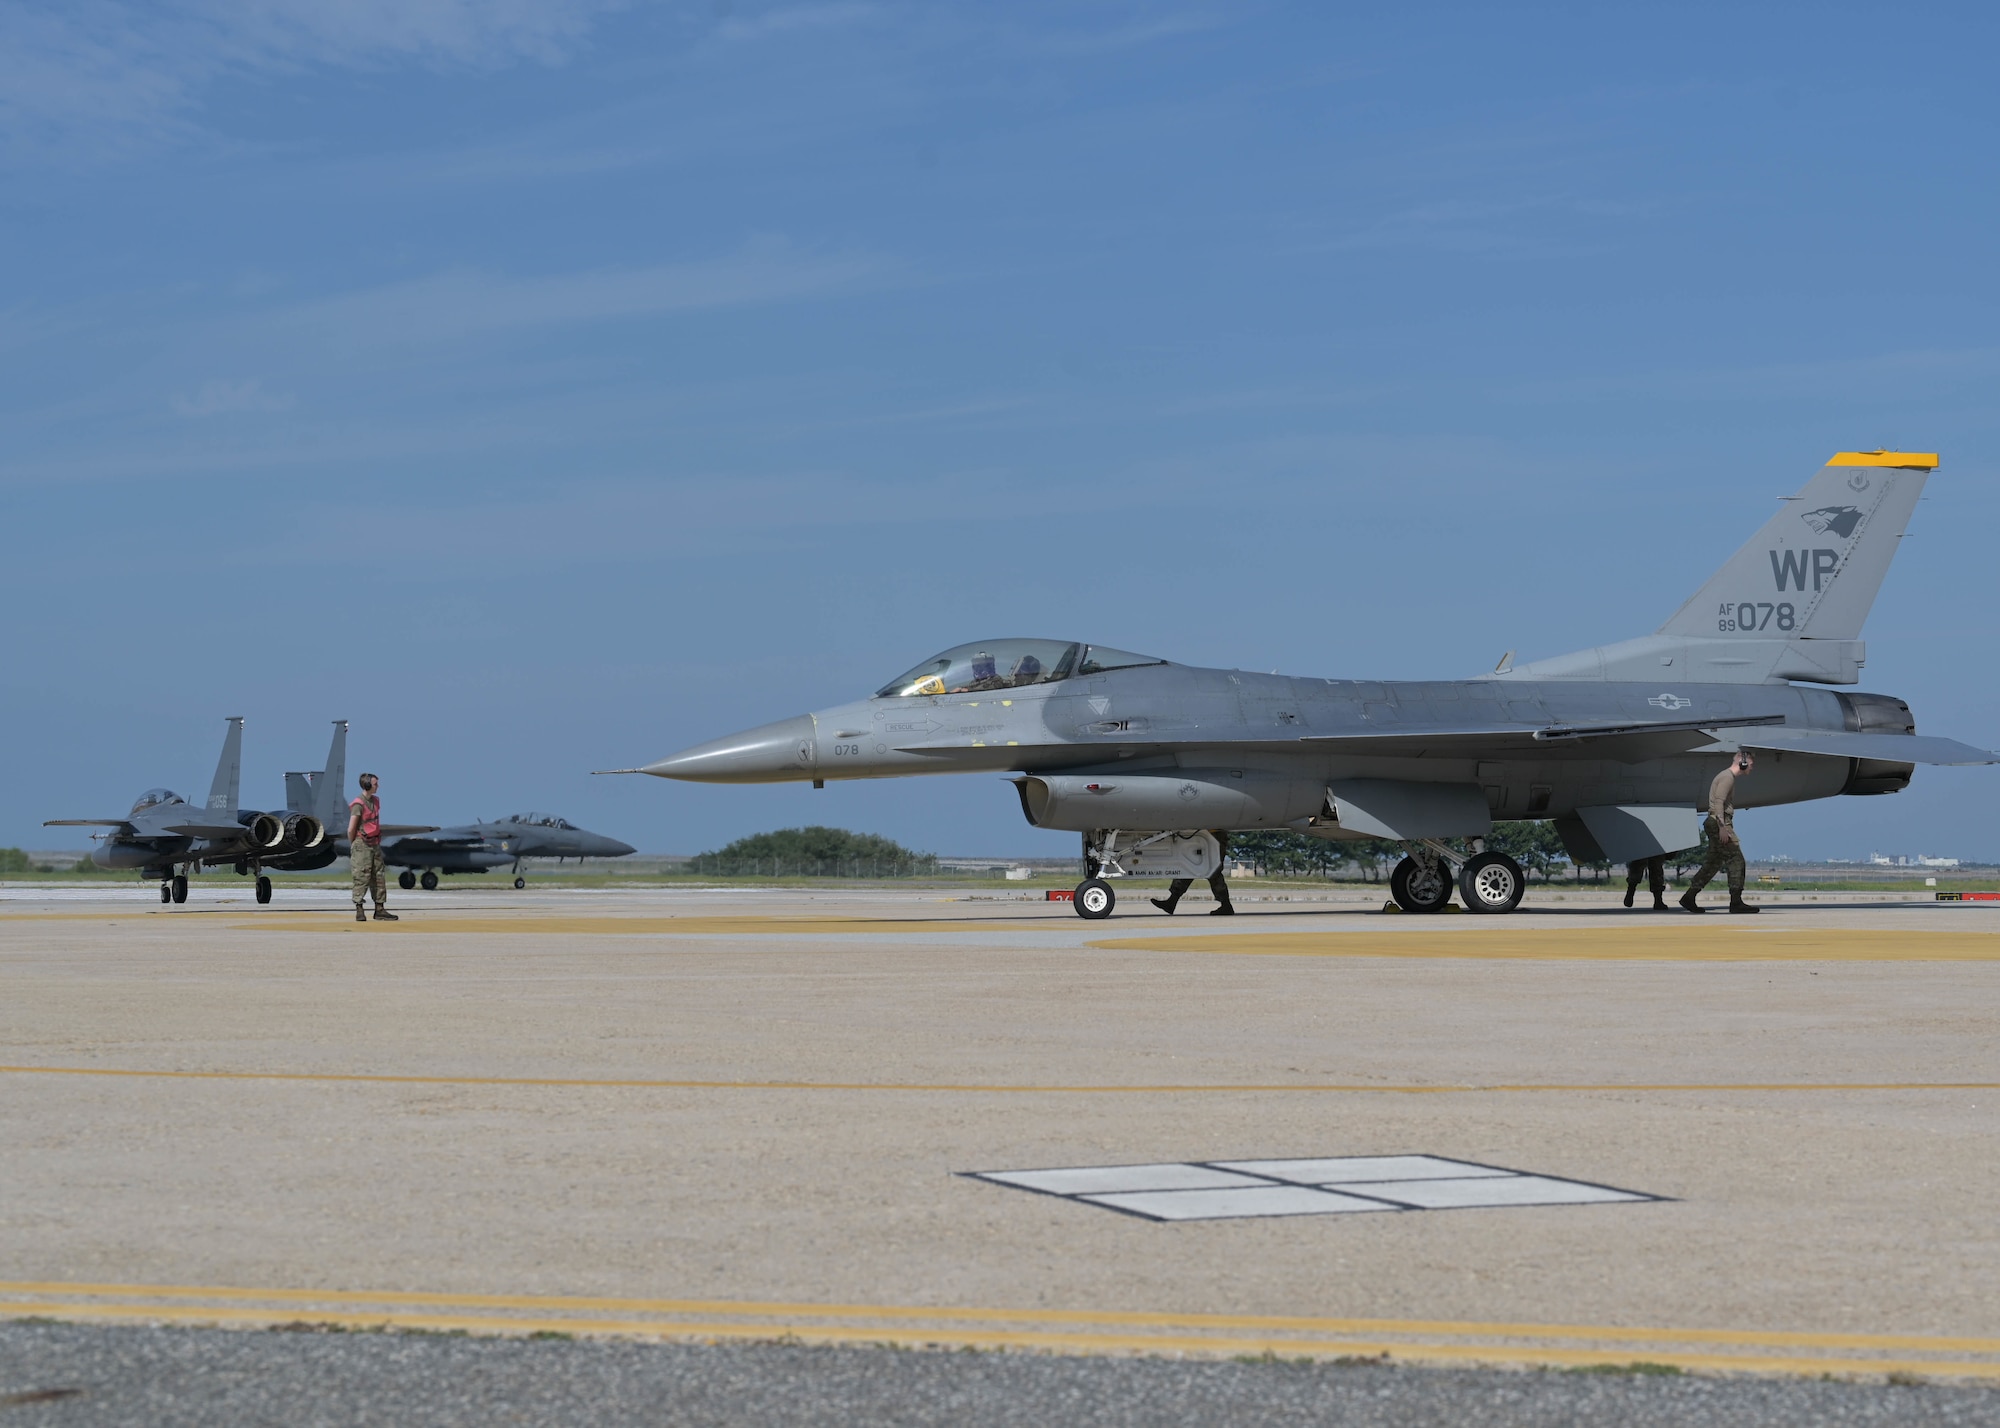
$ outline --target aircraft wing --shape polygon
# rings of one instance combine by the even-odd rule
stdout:
[[[1714,728],[1717,739],[1754,749],[1817,754],[1892,762],[1943,765],[1979,765],[2000,763],[2000,755],[1946,737],[1783,728],[1748,729],[1738,725]]]
[[[171,824],[157,825],[163,832],[177,836],[216,839],[226,837],[242,837],[246,832],[246,827],[233,818],[226,821],[205,821],[199,818],[190,818]]]
[[[437,831],[441,825],[429,825],[381,824],[379,836],[404,838]]]

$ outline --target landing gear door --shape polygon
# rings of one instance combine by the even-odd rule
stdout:
[[[1116,864],[1123,875],[1133,877],[1206,879],[1221,866],[1221,848],[1217,839],[1208,831],[1155,834],[1119,833],[1120,846],[1115,853]]]

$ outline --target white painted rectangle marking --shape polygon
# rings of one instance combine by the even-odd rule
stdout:
[[[1393,1211],[1393,1206],[1301,1186],[1282,1185],[1247,1188],[1100,1194],[1078,1196],[1085,1201],[1160,1220],[1179,1221],[1210,1219],[1288,1216],[1374,1211]]]
[[[1110,1192],[1187,1191],[1259,1186],[1262,1182],[1247,1176],[1187,1163],[990,1172],[982,1172],[979,1178],[1052,1194],[1078,1196]]]
[[[1437,1179],[1382,1182],[1353,1187],[1355,1191],[1423,1209],[1523,1206],[1642,1201],[1653,1197],[1599,1186],[1530,1175],[1442,1180]]]
[[[1300,1184],[1318,1185],[1359,1184],[1364,1182],[1507,1176],[1516,1172],[1424,1155],[1273,1160],[1214,1163],[1224,1168]]]

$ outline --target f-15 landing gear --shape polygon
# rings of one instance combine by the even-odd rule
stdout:
[[[518,875],[513,880],[513,885],[515,889],[520,890],[526,888],[526,882],[525,877]]]
[[[259,904],[269,904],[272,898],[272,884],[269,877],[260,873],[255,880],[255,901]]]
[[[1074,909],[1079,916],[1088,920],[1101,920],[1109,917],[1115,907],[1116,895],[1111,885],[1101,878],[1089,877],[1074,890],[1073,901]]]
[[[425,891],[435,891],[439,884],[438,875],[434,872],[426,870],[417,881]]]
[[[160,885],[160,899],[162,903],[169,903],[173,901],[171,881],[163,881]]]
[[[399,874],[397,881],[400,888],[406,891],[414,889],[417,885],[417,876],[415,872],[406,869]]]
[[[170,880],[167,887],[172,902],[176,904],[183,904],[187,901],[188,893],[188,880],[186,874],[175,874]]]

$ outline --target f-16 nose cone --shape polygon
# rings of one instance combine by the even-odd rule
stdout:
[[[644,767],[642,772],[661,777],[693,781],[741,783],[789,781],[812,777],[816,768],[815,724],[810,715],[801,715],[702,744]]]

